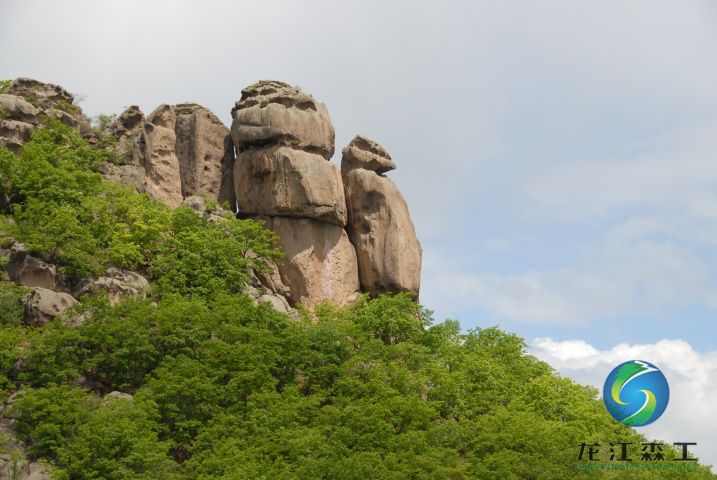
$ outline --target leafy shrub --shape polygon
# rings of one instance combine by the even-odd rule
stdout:
[[[57,479],[64,480],[123,480],[127,479],[146,480],[170,480],[180,478],[181,468],[167,456],[168,447],[165,443],[158,440],[157,433],[159,426],[154,420],[151,405],[140,405],[135,401],[108,397],[95,408],[89,411],[85,421],[78,425],[73,434],[72,441],[67,443],[59,452],[59,465],[64,467]]]
[[[77,426],[85,420],[92,406],[91,398],[87,392],[80,388],[65,385],[57,386],[53,385],[45,388],[31,389],[24,391],[12,405],[11,414],[17,417],[16,430],[19,438],[29,443],[28,452],[33,455],[45,457],[57,461],[60,451],[66,447],[69,439],[73,436]]]
[[[0,326],[7,326],[14,327],[21,326],[23,322],[24,310],[22,303],[22,297],[27,293],[28,289],[14,285],[14,284],[0,281]],[[3,266],[0,263],[0,268]]]
[[[256,222],[249,220],[237,220],[229,213],[225,222],[210,222],[184,207],[173,212],[166,206],[128,187],[105,181],[94,171],[108,159],[106,151],[92,148],[70,128],[56,121],[48,120],[46,126],[36,131],[17,158],[0,146],[0,185],[7,194],[4,204],[6,212],[13,214],[14,224],[0,225],[7,233],[24,242],[32,253],[59,265],[59,272],[75,279],[100,274],[109,266],[143,271],[157,281],[158,293],[171,293],[209,295],[219,292],[237,292],[249,278],[248,268],[265,269],[266,261],[279,256],[274,235]]]

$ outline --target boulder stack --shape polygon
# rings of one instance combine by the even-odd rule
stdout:
[[[354,138],[342,152],[342,174],[348,209],[348,234],[357,252],[358,266],[362,289],[370,294],[412,292],[417,296],[419,291],[422,250],[415,233],[406,202],[397,187],[383,174],[396,168],[390,156],[380,144],[360,135]]]
[[[274,292],[286,294],[291,305],[300,303],[311,307],[323,301],[341,304],[350,300],[359,291],[358,274],[355,252],[344,229],[347,219],[344,194],[339,169],[329,161],[334,151],[334,130],[325,106],[312,97],[285,83],[273,81],[261,81],[243,90],[241,99],[234,105],[231,133],[237,155],[234,167],[234,185],[239,216],[264,219],[267,227],[276,233],[285,254],[283,261],[276,266],[276,271],[266,282]]]

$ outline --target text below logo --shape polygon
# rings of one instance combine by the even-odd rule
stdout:
[[[633,360],[618,365],[608,376],[603,387],[603,399],[609,413],[618,421],[626,425],[635,427],[647,425],[655,421],[665,412],[669,399],[669,386],[663,373],[654,365],[642,360]]]

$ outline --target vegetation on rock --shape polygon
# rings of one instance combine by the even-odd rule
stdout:
[[[152,299],[126,299],[114,307],[100,297],[82,299],[91,316],[77,327],[56,320],[40,327],[23,326],[16,287],[0,288],[0,398],[17,391],[7,413],[31,455],[52,464],[55,478],[66,480],[187,479],[560,479],[593,478],[575,468],[579,442],[642,442],[644,437],[612,420],[597,398],[597,391],[560,377],[546,364],[526,354],[523,340],[493,327],[463,333],[455,320],[434,325],[431,315],[406,293],[359,299],[345,308],[322,304],[298,321],[240,294],[251,270],[278,256],[273,235],[256,222],[231,218],[213,223],[185,208],[172,210],[125,187],[105,182],[95,170],[106,158],[61,124],[50,122],[35,132],[18,157],[0,148],[0,185],[4,195],[2,233],[25,243],[32,253],[56,264],[71,279],[100,273],[110,266],[137,269],[153,281]],[[629,478],[713,478],[706,468],[690,472],[634,472]],[[602,478],[626,478],[623,472],[604,473]],[[133,397],[110,394],[119,390]]]

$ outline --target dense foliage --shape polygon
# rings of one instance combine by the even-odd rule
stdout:
[[[120,186],[105,183],[93,170],[103,158],[63,126],[53,125],[37,132],[18,158],[0,150],[0,181],[4,192],[5,234],[23,240],[34,253],[59,264],[70,277],[94,274],[111,265],[140,269],[154,281],[153,298],[125,301],[114,307],[101,298],[83,298],[83,307],[93,313],[81,326],[68,326],[57,320],[41,327],[23,327],[18,299],[22,292],[6,284],[0,290],[0,398],[19,390],[10,408],[20,438],[27,442],[29,453],[54,465],[54,477],[65,480],[296,479],[567,479],[596,477],[575,469],[579,442],[640,442],[644,438],[612,420],[597,399],[597,391],[558,377],[547,365],[526,354],[523,340],[492,327],[463,333],[455,320],[433,325],[431,314],[406,295],[361,298],[348,307],[321,306],[297,321],[239,294],[249,268],[260,268],[264,259],[275,257],[272,237],[254,222],[233,220],[213,224],[186,209],[170,210]],[[714,478],[703,468],[691,473],[604,473],[601,478]],[[131,399],[110,392],[131,393]]]
[[[12,215],[13,222],[0,224],[4,234],[23,242],[33,254],[59,266],[60,272],[74,278],[100,274],[109,266],[141,271],[157,282],[160,289],[182,294],[225,292],[238,292],[247,279],[248,268],[264,268],[264,260],[277,257],[273,235],[257,222],[246,220],[235,220],[228,211],[224,214],[232,218],[232,222],[211,222],[185,207],[173,210],[125,186],[104,181],[96,169],[108,159],[105,149],[94,149],[70,128],[58,122],[48,120],[46,127],[38,129],[17,157],[5,149],[0,149],[0,205],[5,213]]]

